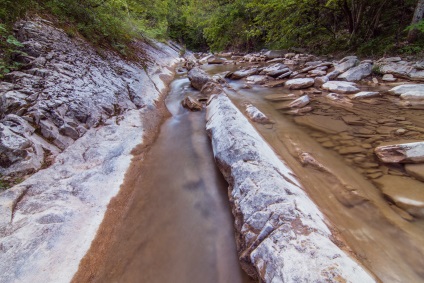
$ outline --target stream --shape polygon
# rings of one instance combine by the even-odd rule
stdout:
[[[138,173],[140,176],[135,183],[133,195],[121,222],[112,234],[112,238],[102,258],[98,259],[92,270],[86,271],[81,267],[73,282],[153,282],[164,283],[168,282],[183,283],[191,282],[220,283],[235,283],[254,282],[242,271],[238,260],[233,225],[234,221],[227,196],[227,185],[214,162],[212,150],[205,128],[205,112],[190,112],[181,107],[181,101],[187,91],[194,91],[185,75],[177,76],[170,86],[170,92],[166,100],[166,105],[172,116],[165,121],[156,140],[144,159],[131,165],[135,167],[140,166]]]
[[[382,282],[424,282],[424,220],[413,216],[393,203],[382,192],[388,188],[401,194],[410,190],[420,190],[424,185],[409,175],[402,166],[383,164],[377,160],[373,151],[374,147],[389,141],[414,141],[424,139],[424,117],[421,110],[407,110],[397,107],[393,97],[387,96],[360,101],[336,101],[326,98],[325,93],[310,93],[312,111],[306,115],[292,116],[279,109],[280,102],[272,98],[293,94],[297,97],[305,94],[304,90],[291,91],[283,87],[270,88],[256,85],[247,86],[243,80],[235,81],[227,80],[230,87],[226,92],[237,107],[243,112],[247,103],[254,105],[272,120],[273,124],[252,123],[281,159],[291,167],[308,194],[327,217],[337,244],[356,258]],[[166,104],[171,116],[164,123],[157,138],[144,157],[134,161],[129,172],[136,177],[129,185],[133,191],[128,202],[123,201],[123,214],[119,221],[104,221],[102,228],[113,231],[107,233],[100,229],[97,238],[107,240],[86,256],[91,264],[82,264],[73,282],[212,282],[224,283],[253,282],[240,268],[237,256],[232,216],[227,194],[227,185],[214,162],[212,150],[205,128],[205,111],[190,112],[180,106],[184,96],[195,92],[184,73],[172,82]],[[235,65],[204,65],[203,69],[210,75],[223,75],[240,67]],[[303,153],[311,154],[318,163],[318,167],[302,164],[298,157]],[[362,83],[361,90],[387,91],[389,85],[374,87]],[[408,129],[402,137],[391,134],[399,128]],[[416,196],[418,200],[424,193],[422,189]]]
[[[252,104],[272,120],[273,124],[252,123],[277,153],[293,170],[309,195],[324,213],[335,228],[332,233],[343,238],[357,259],[383,282],[424,282],[424,221],[419,217],[413,217],[393,203],[390,199],[383,195],[382,191],[390,189],[395,194],[414,192],[412,197],[421,200],[424,194],[424,184],[409,176],[403,166],[384,164],[378,161],[373,151],[376,146],[392,141],[415,141],[424,139],[423,131],[424,119],[422,110],[404,109],[398,107],[394,97],[387,95],[376,98],[359,101],[349,100],[334,101],[325,97],[326,92],[313,94],[313,90],[292,90],[282,87],[270,88],[259,85],[247,85],[244,80],[227,80],[231,89],[227,93],[235,105],[244,113],[246,104]],[[298,98],[306,93],[311,97],[312,112],[298,116],[289,115],[278,107],[286,101],[272,101],[276,97],[283,97],[293,93]],[[203,65],[203,68],[210,74],[224,76],[226,71],[232,71],[236,69],[234,65],[224,66]],[[302,164],[299,159],[300,153],[310,153],[320,164],[320,168]],[[372,86],[363,83],[360,90],[370,90],[384,93],[391,85]],[[408,129],[404,136],[393,135],[394,130],[401,129]],[[351,119],[354,123],[348,124]]]

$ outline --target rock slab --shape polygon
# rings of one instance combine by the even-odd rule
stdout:
[[[207,109],[207,129],[211,138],[216,162],[230,185],[229,190],[230,203],[235,217],[239,256],[243,267],[250,276],[254,276],[262,282],[375,282],[373,278],[354,260],[333,243],[331,232],[324,222],[324,216],[306,194],[290,169],[283,163],[242,114],[224,93],[210,97]]]

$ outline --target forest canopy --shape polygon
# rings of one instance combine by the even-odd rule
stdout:
[[[92,42],[101,45],[108,45],[124,53],[126,44],[134,38],[145,36],[160,39],[171,38],[193,50],[228,50],[249,51],[270,48],[276,49],[296,47],[317,53],[323,53],[343,51],[354,51],[370,55],[388,53],[412,53],[421,52],[424,47],[422,36],[424,25],[422,19],[424,8],[424,0],[242,0],[52,0],[2,0],[0,4],[0,37],[8,38],[12,23],[19,18],[32,13],[52,15],[61,23],[70,35],[79,33]],[[3,47],[8,44],[3,39]]]

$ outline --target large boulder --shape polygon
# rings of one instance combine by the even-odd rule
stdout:
[[[215,158],[220,169],[229,184],[229,196],[235,218],[235,228],[237,235],[239,257],[243,268],[251,276],[262,282],[376,282],[347,252],[334,243],[332,232],[328,227],[323,215],[305,192],[290,168],[278,158],[274,152],[225,94],[213,96],[207,107],[207,129],[212,141]]]
[[[188,72],[188,77],[193,87],[198,90],[201,90],[204,85],[209,81],[209,76],[201,69],[197,67],[193,68]]]
[[[294,89],[294,90],[307,88],[313,86],[315,82],[315,80],[311,78],[300,78],[296,79],[288,80],[284,85],[290,89]]]
[[[368,76],[372,73],[372,64],[366,63],[365,64],[361,64],[355,67],[351,68],[337,77],[340,79],[352,82],[353,81],[358,81]]]
[[[356,84],[352,82],[334,81],[328,81],[322,85],[322,88],[328,90],[332,92],[343,94],[351,94],[359,92],[359,89]]]

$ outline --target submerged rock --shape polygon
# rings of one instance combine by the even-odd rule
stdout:
[[[402,209],[406,211],[410,214],[418,218],[424,218],[424,183],[405,177],[386,175],[373,181],[386,197],[390,200],[397,206]]]
[[[209,81],[209,76],[201,69],[197,67],[193,67],[188,73],[188,77],[193,87],[198,90],[201,90],[204,85]]]
[[[207,129],[212,141],[215,158],[220,169],[229,183],[229,193],[236,223],[239,256],[243,267],[247,273],[263,282],[325,282],[329,281],[374,282],[373,278],[356,262],[351,258],[332,241],[333,235],[325,223],[323,215],[306,194],[290,169],[277,157],[275,153],[225,95],[221,94],[212,97],[207,108]]]
[[[182,106],[192,111],[201,111],[203,107],[201,103],[196,99],[189,95],[190,96],[186,96],[182,102]]]
[[[355,100],[366,99],[370,98],[379,97],[380,95],[380,93],[379,92],[363,91],[352,96],[352,99]]]

